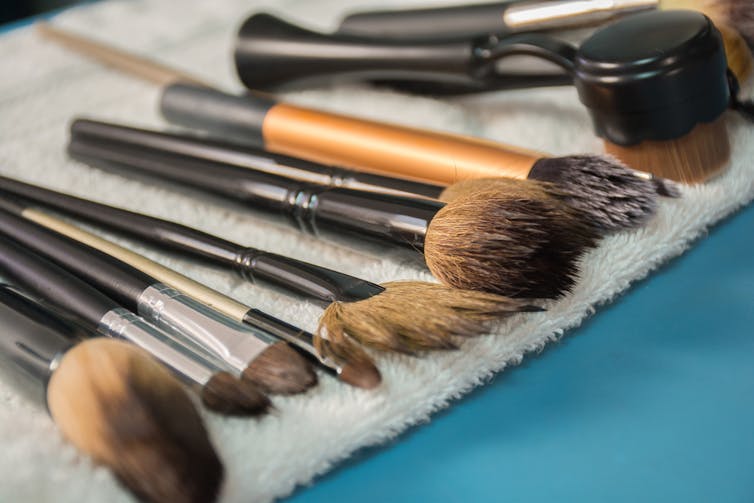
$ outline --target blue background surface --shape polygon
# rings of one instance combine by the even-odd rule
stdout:
[[[298,490],[288,503],[448,501],[568,502],[754,502],[754,256],[754,207],[749,207],[714,229],[691,250],[633,287],[629,292],[542,353],[530,357],[434,417],[431,423],[410,430],[390,446],[364,450],[339,468],[317,480],[314,486]]]

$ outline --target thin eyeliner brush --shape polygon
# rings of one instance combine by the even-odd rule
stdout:
[[[35,386],[34,398],[47,406],[47,411],[64,437],[79,450],[110,470],[139,500],[155,503],[208,503],[216,500],[223,480],[223,466],[212,445],[202,420],[186,392],[172,376],[143,350],[121,341],[97,337],[88,338],[91,333],[13,287],[0,284],[0,353],[2,364]]]
[[[112,297],[115,301],[185,341],[190,346],[200,348],[224,363],[233,374],[256,384],[268,392],[285,394],[300,393],[316,384],[316,375],[307,362],[294,350],[262,327],[239,323],[232,319],[156,280],[147,274],[108,255],[22,217],[24,206],[7,198],[0,199],[0,233],[59,264]]]
[[[296,292],[326,307],[321,323],[329,337],[339,341],[349,336],[364,344],[383,350],[414,353],[419,350],[452,348],[454,335],[472,335],[485,330],[486,323],[473,322],[475,317],[487,322],[494,317],[504,317],[519,311],[539,310],[525,302],[477,292],[468,292],[422,282],[392,282],[381,286],[335,271],[260,250],[239,245],[200,231],[172,222],[64,194],[0,176],[0,192],[7,192],[46,207],[50,207],[91,222],[103,225],[170,250],[183,252],[235,272],[251,282],[257,279],[269,282],[290,292]],[[417,306],[416,302],[424,303],[426,308],[416,309],[409,319],[395,314],[398,309],[408,303]],[[180,290],[185,290],[150,270],[152,276]],[[35,219],[32,207],[24,211],[24,217]],[[121,255],[116,255],[119,259],[131,263]],[[364,316],[371,320],[368,324],[363,321]],[[101,250],[101,246],[86,242]]]
[[[585,217],[560,201],[552,198],[542,198],[540,193],[512,194],[499,191],[477,191],[470,197],[460,197],[446,204],[434,200],[410,198],[314,185],[279,176],[223,164],[185,159],[179,163],[171,162],[170,158],[146,149],[74,136],[68,146],[68,152],[73,157],[106,170],[113,170],[122,175],[144,174],[184,185],[227,198],[271,215],[287,217],[287,221],[303,232],[316,235],[327,232],[364,238],[408,248],[423,255],[429,269],[441,282],[453,287],[527,299],[559,297],[571,289],[578,273],[578,258],[595,244],[598,234]]]
[[[29,293],[76,319],[89,332],[128,341],[144,349],[167,367],[183,382],[200,396],[206,407],[217,412],[234,415],[263,414],[270,405],[269,400],[252,385],[239,381],[210,361],[180,345],[168,334],[149,324],[91,286],[63,269],[43,258],[20,247],[17,243],[0,236],[0,272],[6,277]]]
[[[245,146],[203,138],[196,135],[170,133],[134,128],[105,122],[78,119],[70,125],[71,136],[93,142],[107,142],[112,145],[126,145],[160,154],[164,161],[179,166],[189,158],[196,163],[203,161],[242,167],[261,172],[279,175],[319,185],[408,196],[419,196],[437,199],[447,202],[474,192],[479,188],[499,188],[503,191],[518,187],[539,187],[551,196],[561,200],[585,216],[599,232],[609,232],[638,227],[643,224],[655,213],[657,196],[678,197],[678,191],[672,182],[616,165],[602,164],[572,156],[570,162],[552,163],[546,170],[543,162],[540,170],[531,171],[536,175],[526,181],[503,177],[471,179],[444,186],[326,166]]]

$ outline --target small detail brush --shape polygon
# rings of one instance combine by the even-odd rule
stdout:
[[[142,350],[120,341],[96,338],[80,342],[72,338],[81,332],[31,299],[4,285],[0,289],[0,352],[10,364],[42,388],[49,413],[63,435],[79,450],[110,469],[121,482],[140,499],[154,503],[208,503],[216,500],[222,483],[224,468],[211,443],[203,423],[192,402],[176,380]]]
[[[236,379],[209,361],[179,345],[167,334],[155,328],[90,286],[61,268],[0,236],[0,271],[24,289],[47,303],[77,319],[89,331],[109,337],[126,340],[146,350],[165,365],[190,388],[198,393],[206,407],[216,412],[234,415],[249,415],[264,414],[271,402],[253,385]]]
[[[77,159],[129,176],[136,172],[180,183],[231,199],[275,215],[286,215],[299,230],[316,235],[327,231],[367,237],[404,246],[423,253],[428,267],[438,279],[453,287],[529,299],[558,297],[568,291],[578,272],[577,260],[584,251],[595,244],[596,232],[584,219],[568,206],[555,199],[511,198],[504,194],[491,193],[482,198],[459,198],[446,205],[437,201],[317,186],[282,177],[227,165],[185,162],[172,164],[163,157],[143,149],[73,138],[68,152]]]
[[[316,184],[409,196],[413,195],[439,199],[446,202],[481,187],[499,186],[504,189],[523,185],[515,180],[500,177],[464,180],[446,187],[437,185],[325,166],[248,147],[204,139],[197,136],[140,129],[96,121],[79,119],[71,123],[71,137],[89,142],[128,146],[160,154],[165,163],[179,167],[189,161],[195,164],[205,161],[242,167],[262,172],[281,175]],[[644,223],[655,211],[657,195],[677,197],[679,193],[674,183],[623,167],[620,163],[596,157],[572,156],[558,160],[537,160],[528,174],[529,186],[533,191],[537,187],[552,196],[561,199],[583,215],[597,229],[606,232],[636,227]]]
[[[265,391],[284,394],[300,393],[316,384],[316,375],[301,355],[263,328],[242,324],[159,282],[150,276],[110,256],[33,222],[23,217],[24,206],[4,196],[0,201],[0,232],[73,272],[111,297],[117,302],[179,338],[193,349],[205,352],[224,364],[229,371],[260,386]]]
[[[327,307],[321,321],[321,326],[328,335],[330,344],[350,337],[363,344],[382,350],[410,353],[422,350],[455,348],[454,337],[486,332],[487,322],[522,311],[539,310],[525,302],[473,291],[465,291],[422,282],[391,282],[381,286],[335,271],[260,250],[241,246],[182,225],[75,197],[0,176],[0,190],[108,227],[172,250],[183,252],[236,272],[249,281],[259,279],[307,297]],[[101,239],[96,243],[91,239],[73,235],[66,229],[65,234],[138,267],[159,280],[181,291],[188,290],[154,269],[152,264],[147,271],[143,264],[137,265],[127,256],[133,252],[104,247]],[[43,224],[38,211],[28,207],[24,212],[25,217]],[[402,309],[406,305],[416,306],[409,316],[404,316]],[[204,296],[197,297],[216,307],[218,302],[208,302]],[[349,374],[359,374],[352,370]]]

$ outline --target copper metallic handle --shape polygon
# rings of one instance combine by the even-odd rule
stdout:
[[[526,178],[534,163],[545,155],[536,152],[508,148],[494,142],[460,135],[427,131],[312,110],[285,104],[277,104],[268,111],[263,122],[262,131],[266,148],[271,151],[304,158],[318,162],[345,166],[383,174],[391,174],[444,184],[451,184],[462,179],[500,176]]]

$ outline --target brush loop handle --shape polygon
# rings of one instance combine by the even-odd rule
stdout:
[[[70,126],[71,136],[82,137],[98,141],[116,141],[168,155],[188,157],[196,161],[206,161],[222,163],[277,175],[289,177],[314,184],[408,196],[416,195],[431,198],[438,198],[444,187],[438,185],[367,173],[331,166],[327,166],[301,159],[268,152],[258,148],[200,137],[195,135],[171,133],[135,128],[86,119],[77,119]]]
[[[47,382],[61,355],[82,338],[91,335],[81,328],[57,316],[38,302],[26,296],[10,285],[0,284],[0,325],[3,329],[3,335],[0,339],[0,351],[17,366],[43,384]]]
[[[73,138],[68,148],[69,153],[76,158],[124,174],[123,168],[136,169],[142,173],[191,186],[239,201],[253,208],[288,217],[300,230],[315,235],[322,231],[356,234],[396,243],[421,250],[429,222],[444,204],[433,200],[399,197],[386,194],[370,193],[311,185],[290,179],[217,163],[213,164],[193,162],[189,159],[179,160],[113,142],[98,144],[84,138]]]
[[[571,80],[560,71],[535,67],[538,59],[543,59],[571,69],[575,50],[573,46],[540,34],[523,34],[504,37],[496,35],[462,39],[443,38],[421,41],[401,41],[337,34],[332,35],[309,31],[268,14],[254,14],[244,23],[239,32],[235,55],[237,73],[248,89],[274,89],[283,86],[306,86],[320,81],[347,80],[387,81],[398,86],[415,83],[431,92],[435,85],[440,93],[478,92],[511,88],[566,84]],[[513,73],[498,69],[499,61],[513,55],[534,56],[529,69],[518,67]]]
[[[335,301],[350,302],[360,301],[382,292],[384,288],[380,286],[343,273],[286,257],[252,248],[245,248],[237,254],[236,267],[240,274],[246,279],[253,282],[257,279],[271,283],[284,289],[318,301],[325,306]]]

